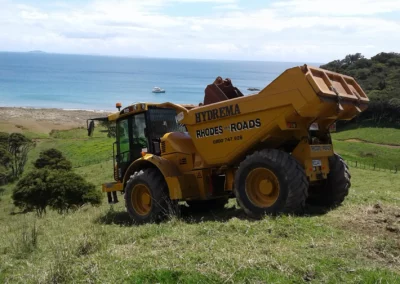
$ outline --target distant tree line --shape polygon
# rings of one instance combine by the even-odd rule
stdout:
[[[382,52],[368,59],[359,53],[348,55],[343,60],[335,60],[320,67],[322,68],[347,75],[354,77],[366,93],[371,101],[367,110],[360,115],[357,119],[359,121],[369,120],[379,124],[388,124],[400,126],[400,53],[388,53]]]

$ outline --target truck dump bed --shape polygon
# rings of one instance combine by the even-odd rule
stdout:
[[[181,123],[185,124],[197,151],[208,165],[215,165],[231,163],[244,155],[255,147],[270,147],[277,148],[299,142],[299,137],[306,137],[311,124],[317,122],[320,129],[326,129],[337,120],[349,120],[367,108],[369,99],[355,80],[351,77],[314,67],[304,65],[286,70],[266,87],[256,94],[229,99],[183,111],[180,115]]]

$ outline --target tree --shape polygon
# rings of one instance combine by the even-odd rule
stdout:
[[[107,137],[111,138],[115,138],[116,136],[116,126],[114,122],[106,121],[100,121],[100,125],[105,128],[106,128],[107,136]]]
[[[367,110],[362,113],[357,120],[360,121],[367,120],[371,120],[376,123],[393,124],[400,127],[400,121],[399,110],[397,100],[400,100],[400,69],[400,53],[389,52],[391,53],[382,52],[368,59],[359,53],[348,55],[343,60],[335,60],[320,67],[322,68],[354,77],[367,94],[370,100]]]
[[[7,184],[12,177],[11,168],[12,157],[10,152],[8,150],[8,145],[9,135],[8,133],[0,132],[0,185],[2,185]]]
[[[12,197],[14,201],[14,205],[27,212],[35,210],[39,216],[46,212],[46,208],[49,204],[52,198],[51,188],[46,185],[52,173],[48,170],[35,170],[30,172],[21,179],[18,182],[16,186],[13,191]]]
[[[12,159],[11,155],[8,151],[7,148],[0,144],[0,185],[3,185],[7,183],[11,176],[11,172],[10,167]]]
[[[14,204],[26,212],[36,210],[37,214],[41,215],[46,212],[46,208],[49,207],[60,213],[65,212],[83,205],[87,203],[94,205],[101,205],[102,197],[101,192],[97,190],[94,185],[86,181],[79,175],[71,171],[71,163],[64,157],[60,151],[52,148],[41,152],[38,159],[34,163],[36,168],[21,179],[17,184],[13,191],[13,196]]]
[[[52,191],[52,197],[49,204],[52,209],[56,210],[60,213],[64,212],[68,212],[69,210],[83,205],[89,203],[92,205],[97,205],[101,204],[102,194],[97,190],[94,185],[85,181],[82,177],[73,172],[68,172],[64,171],[62,172],[58,172],[58,174],[49,179],[47,186]]]
[[[29,152],[35,145],[33,142],[22,134],[18,133],[12,133],[8,139],[8,151],[10,152],[12,159],[11,168],[13,177],[16,178],[20,177],[23,172],[25,166],[27,161],[27,156]]]
[[[39,154],[39,158],[34,162],[34,166],[38,169],[45,168],[60,170],[70,170],[72,169],[72,165],[70,161],[69,161],[63,156],[62,152],[56,149],[52,148],[43,151]]]

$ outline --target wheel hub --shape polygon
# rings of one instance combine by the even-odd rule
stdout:
[[[139,184],[135,185],[132,191],[131,198],[132,206],[136,213],[143,216],[148,214],[151,210],[151,204],[152,206],[151,198],[151,194],[149,189],[147,185],[142,184]]]
[[[264,168],[256,168],[251,171],[248,175],[246,179],[246,192],[251,202],[257,206],[263,208],[272,206],[275,203],[279,196],[280,190],[279,181],[275,174],[271,170]]]

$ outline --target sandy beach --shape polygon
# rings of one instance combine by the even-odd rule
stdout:
[[[0,107],[0,131],[11,132],[17,132],[28,131],[42,133],[48,133],[53,129],[58,130],[62,130],[80,127],[86,127],[86,120],[91,118],[107,116],[110,112],[93,110],[67,110],[51,108],[39,108],[37,109],[33,108],[11,107]]]

